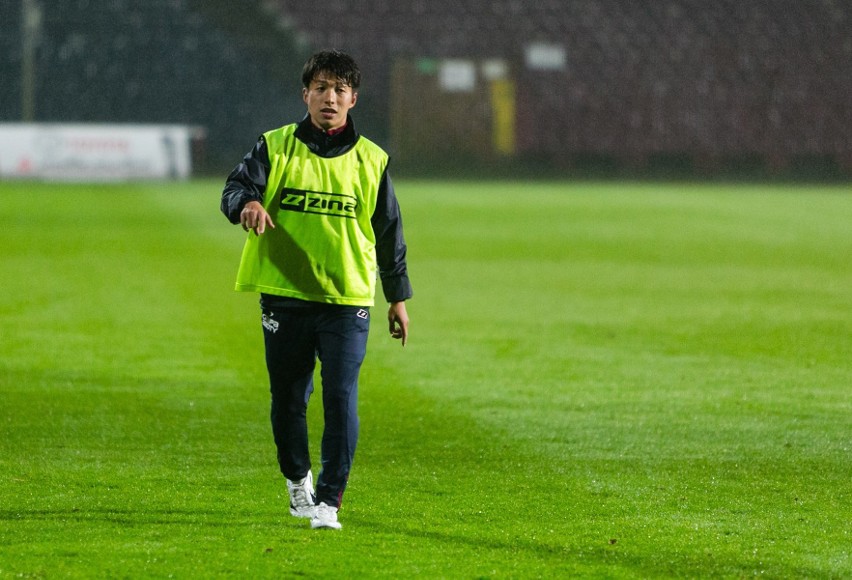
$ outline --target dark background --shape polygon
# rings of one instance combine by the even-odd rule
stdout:
[[[792,178],[848,180],[852,175],[852,3],[840,0],[688,1],[625,2],[617,0],[543,1],[373,0],[346,2],[175,0],[11,0],[0,3],[0,121],[181,123],[204,128],[206,136],[196,150],[198,173],[225,174],[264,131],[302,117],[299,75],[302,63],[313,50],[332,47],[348,51],[361,63],[364,79],[355,113],[359,130],[389,150],[400,174],[661,176]],[[512,152],[496,151],[491,133],[495,114],[488,80],[479,77],[473,90],[456,93],[442,90],[436,78],[444,59],[462,59],[481,67],[496,60],[503,64],[514,93]],[[533,43],[559,47],[565,62],[546,71],[530,66],[524,55]]]

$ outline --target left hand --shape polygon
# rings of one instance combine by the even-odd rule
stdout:
[[[393,339],[401,339],[403,347],[407,344],[409,320],[406,309],[405,301],[397,302],[391,303],[388,312],[389,331]]]

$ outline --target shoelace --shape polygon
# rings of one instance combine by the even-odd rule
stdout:
[[[332,508],[324,504],[320,504],[317,509],[317,519],[324,520],[336,520],[336,511]]]
[[[305,485],[294,485],[292,489],[293,503],[295,507],[304,507],[313,506],[314,504],[310,493]]]
[[[290,486],[291,504],[297,508],[314,507],[314,501],[312,495],[313,490],[310,481],[310,476],[308,476],[297,483],[295,482],[290,482],[289,488]]]

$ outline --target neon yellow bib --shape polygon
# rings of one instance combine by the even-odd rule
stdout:
[[[293,124],[264,134],[269,154],[270,171],[263,205],[276,226],[259,235],[249,231],[237,277],[236,290],[259,292],[324,303],[367,306],[374,305],[377,272],[375,237],[370,220],[375,208],[378,188],[389,157],[383,150],[362,136],[352,149],[338,157],[324,158],[311,153],[307,146],[294,136],[297,125]]]

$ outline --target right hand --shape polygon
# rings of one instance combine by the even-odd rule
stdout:
[[[256,201],[248,201],[240,213],[240,224],[245,231],[253,230],[257,236],[264,233],[267,225],[274,229],[275,226],[270,215],[267,213],[262,204]]]

